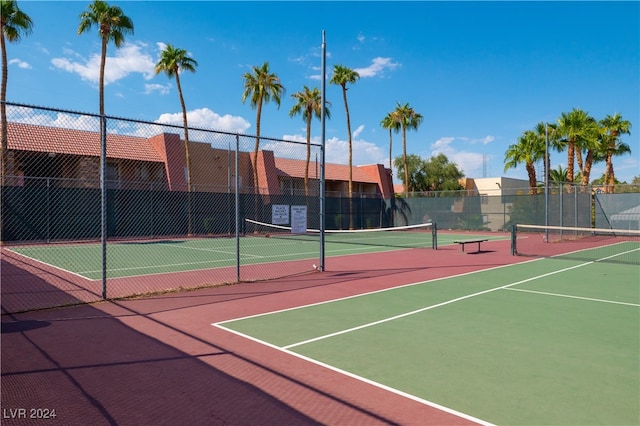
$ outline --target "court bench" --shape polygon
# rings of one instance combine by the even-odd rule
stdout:
[[[477,252],[480,252],[480,246],[482,242],[486,242],[490,239],[471,239],[469,240],[462,240],[454,241],[454,243],[461,245],[462,251],[463,252],[465,252],[465,244],[476,243],[478,244],[478,247]]]

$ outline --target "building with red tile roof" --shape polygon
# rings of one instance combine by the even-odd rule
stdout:
[[[6,166],[7,185],[21,185],[38,184],[39,179],[54,179],[56,185],[67,186],[99,187],[100,153],[100,133],[74,129],[10,122],[7,127],[8,135],[8,152]],[[167,189],[173,191],[187,191],[184,142],[177,133],[161,133],[149,138],[108,133],[106,137],[107,147],[107,187],[130,189]],[[216,148],[206,143],[189,141],[192,190],[202,192],[226,192],[235,190],[235,175],[232,175],[235,162],[235,151]],[[267,195],[290,193],[304,194],[305,160],[276,157],[273,151],[259,151],[257,164],[260,193]],[[374,195],[389,198],[393,196],[392,172],[380,164],[353,166],[352,171],[354,193]],[[339,164],[325,164],[325,192],[345,196],[348,192],[349,166]],[[253,152],[240,152],[238,160],[239,168],[239,190],[243,192],[253,192]],[[309,192],[317,194],[319,166],[313,161],[309,167]]]

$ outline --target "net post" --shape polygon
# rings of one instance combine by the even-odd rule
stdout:
[[[516,228],[517,228],[515,224],[511,226],[511,255],[513,256],[517,255],[516,236],[517,233]]]
[[[437,250],[438,246],[437,245],[437,225],[438,224],[434,223],[432,225],[432,249]]]

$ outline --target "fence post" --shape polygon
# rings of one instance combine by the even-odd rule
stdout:
[[[50,217],[51,213],[50,202],[50,193],[51,189],[50,184],[50,179],[51,178],[47,177],[46,194],[46,208],[47,224],[46,228],[47,238],[47,243],[50,243],[51,239],[50,230],[50,224],[51,220]]]
[[[236,281],[239,282],[240,280],[240,232],[239,234],[240,226],[239,197],[239,135],[236,134],[235,162],[235,221],[236,225],[235,227],[236,249]]]
[[[107,153],[106,130],[106,126],[107,122],[106,118],[103,114],[100,118],[101,156],[100,173],[101,199],[101,235],[102,257],[102,298],[107,299],[107,219],[107,196],[106,175]]]

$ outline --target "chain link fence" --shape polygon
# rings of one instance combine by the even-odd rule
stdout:
[[[307,180],[283,172],[283,164],[302,170],[307,166],[307,149],[312,160],[320,157],[320,145],[265,138],[259,140],[259,152],[255,157],[256,137],[189,127],[186,145],[183,126],[106,117],[102,128],[99,115],[7,103],[7,150],[3,150],[2,209],[2,312],[12,312],[174,290],[274,278],[311,271],[320,255],[319,247],[307,247],[302,260],[286,260],[289,256],[278,257],[278,247],[246,229],[245,218],[271,223],[274,205],[305,206],[310,226],[318,226],[320,212],[318,166],[310,161],[311,178]],[[103,167],[101,154],[103,140],[106,144],[106,156]]]
[[[597,191],[594,197],[594,204],[595,224],[597,228],[603,228],[629,230],[640,230],[640,187],[636,187],[634,192],[622,193],[608,193]]]
[[[110,117],[101,121],[98,115],[7,103],[7,146],[2,155],[1,258],[2,309],[4,313],[239,282],[269,279],[312,272],[322,256],[320,241],[299,247],[291,254],[281,243],[261,232],[254,222],[292,226],[293,207],[304,206],[306,227],[320,229],[321,205],[324,201],[325,229],[361,229],[436,223],[439,229],[475,230],[505,232],[514,224],[639,229],[640,187],[626,188],[627,193],[605,193],[597,188],[568,185],[551,185],[548,197],[540,187],[537,195],[529,195],[529,188],[500,189],[499,195],[474,191],[448,191],[413,194],[385,199],[375,192],[347,194],[345,182],[332,182],[346,191],[325,190],[325,200],[321,199],[321,145],[250,136],[189,127],[187,145],[183,126]]]
[[[545,225],[545,221],[552,226],[575,226],[588,227],[592,226],[591,208],[593,199],[591,187],[567,184],[550,187],[548,201],[543,189],[536,194],[530,194],[527,187],[496,191],[500,194],[482,194],[477,191],[448,191],[410,194],[406,197],[387,201],[387,210],[393,213],[395,225],[410,225],[428,222],[435,222],[439,229],[471,230],[482,231],[509,231],[514,224]]]

